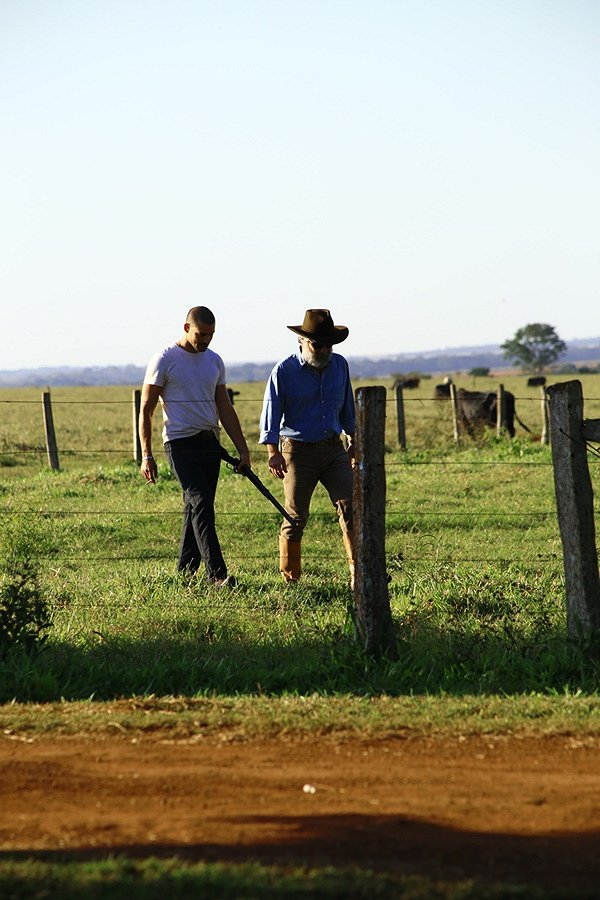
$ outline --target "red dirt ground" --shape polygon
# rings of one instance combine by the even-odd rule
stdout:
[[[90,859],[118,853],[132,857],[175,856],[191,860],[242,862],[252,860],[281,865],[357,865],[400,873],[450,879],[473,878],[489,881],[570,887],[576,895],[600,886],[600,739],[491,737],[389,739],[373,742],[326,737],[318,740],[272,739],[220,743],[203,739],[172,740],[167,737],[37,737],[33,740],[7,733],[0,736],[0,859],[25,857]]]

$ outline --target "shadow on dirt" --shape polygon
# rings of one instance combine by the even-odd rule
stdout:
[[[460,883],[466,880],[492,888],[499,885],[521,887],[520,896],[538,896],[538,888],[546,896],[595,897],[600,877],[600,833],[527,836],[468,832],[417,820],[392,816],[352,815],[324,815],[307,817],[238,817],[230,821],[235,828],[279,830],[281,840],[239,844],[140,845],[85,848],[60,852],[26,851],[0,853],[0,863],[33,860],[56,863],[77,863],[110,859],[144,860],[149,858],[176,859],[191,863],[200,862],[238,864],[254,862],[272,866],[317,868],[329,866],[358,868],[401,877],[416,876],[433,882]]]

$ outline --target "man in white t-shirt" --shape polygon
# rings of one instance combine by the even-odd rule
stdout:
[[[207,307],[199,306],[188,311],[182,338],[153,357],[147,367],[142,391],[139,431],[143,457],[140,471],[149,483],[154,483],[157,476],[157,466],[152,453],[152,418],[159,400],[162,407],[164,424],[162,433],[166,457],[183,490],[184,520],[178,562],[178,571],[192,575],[204,561],[208,580],[219,586],[234,586],[235,578],[228,575],[215,527],[214,501],[220,468],[219,421],[235,445],[242,465],[250,465],[250,454],[236,413],[227,392],[224,363],[220,356],[208,348],[215,331],[215,317]]]

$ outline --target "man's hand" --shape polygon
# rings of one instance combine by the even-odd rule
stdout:
[[[143,459],[140,468],[141,473],[148,483],[154,484],[156,482],[157,472],[157,466],[153,457]]]
[[[354,444],[349,444],[347,448],[347,454],[350,461],[351,467],[354,469],[356,465],[355,450]]]
[[[239,452],[240,464],[236,467],[236,471],[243,468],[245,466],[251,468],[250,453],[247,448],[243,451]]]
[[[278,449],[274,452],[270,453],[268,463],[269,469],[272,475],[282,480],[287,470],[287,466],[284,458],[281,452]]]

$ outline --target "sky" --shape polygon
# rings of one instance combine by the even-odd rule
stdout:
[[[500,343],[528,322],[547,322],[563,340],[600,336],[598,312],[600,274],[600,4],[595,0],[106,0],[0,0],[0,369],[146,363],[150,356],[179,338],[188,308],[206,304],[218,319],[212,347],[228,362],[270,361],[293,352],[296,338],[285,326],[302,322],[306,308],[329,308],[335,322],[351,329],[342,351],[348,356],[377,356]]]

